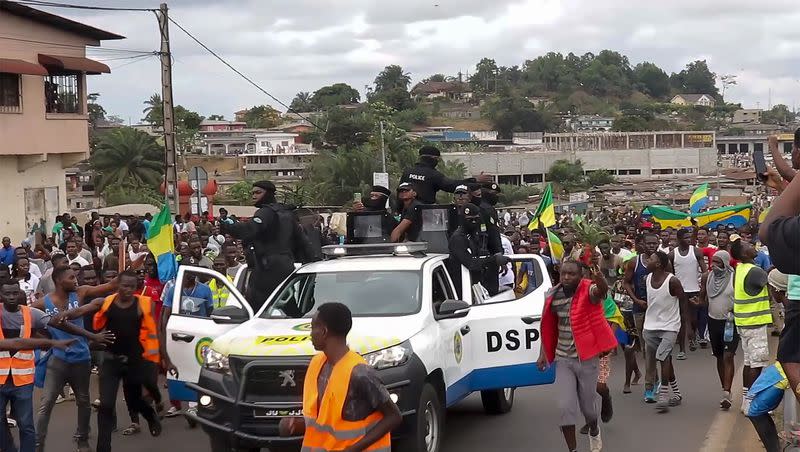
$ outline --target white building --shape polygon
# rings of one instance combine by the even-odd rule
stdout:
[[[305,169],[317,153],[309,144],[295,143],[299,134],[279,132],[264,132],[255,134],[255,152],[241,154],[243,174],[245,178],[256,179],[268,179],[277,184],[286,184],[299,181],[302,177]]]

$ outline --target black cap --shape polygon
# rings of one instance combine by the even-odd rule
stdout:
[[[263,180],[253,183],[253,187],[258,187],[263,189],[267,191],[269,191],[276,192],[276,187],[271,181]]]
[[[496,183],[494,182],[486,182],[481,186],[485,189],[492,190],[499,193],[501,190],[500,186]]]
[[[371,192],[375,192],[380,193],[385,196],[388,197],[391,195],[391,191],[387,188],[379,185],[374,185],[371,190]]]
[[[414,185],[412,183],[408,182],[402,182],[397,188],[397,192],[405,191],[414,189]]]
[[[441,155],[439,149],[434,146],[428,145],[424,145],[426,146],[422,146],[419,150],[419,155],[422,156],[435,156],[437,157]]]
[[[469,182],[468,187],[471,192],[481,190],[482,187],[480,183],[470,183]]]
[[[459,213],[461,216],[474,215],[479,215],[480,211],[480,209],[475,205],[471,203],[467,203],[459,209]]]
[[[462,184],[457,186],[454,191],[455,194],[468,194],[470,191],[467,185]]]

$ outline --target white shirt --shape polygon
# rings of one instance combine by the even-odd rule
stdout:
[[[681,283],[685,292],[687,293],[700,292],[700,280],[701,276],[700,269],[700,265],[695,254],[695,248],[690,246],[686,256],[682,255],[679,248],[674,248],[674,267],[675,275]]]
[[[121,231],[125,232],[129,231],[129,226],[128,226],[126,221],[121,219],[120,219],[118,227]]]
[[[621,250],[617,253],[613,253],[618,256],[624,261],[630,257],[633,256],[633,252],[623,247],[619,249]]]
[[[74,263],[77,263],[82,267],[90,265],[91,264],[84,259],[84,258],[79,255],[72,259],[67,256],[68,258],[68,264],[71,265]]]
[[[499,276],[499,286],[514,286],[515,280],[514,273],[510,263],[506,267],[506,272],[504,276],[502,273]],[[514,254],[512,241],[504,235],[502,233],[500,236],[504,255],[509,256]]]
[[[35,294],[37,290],[39,285],[40,279],[31,273],[27,281],[21,279],[19,282],[20,289],[25,293],[26,297],[27,304],[29,305],[36,301]]]
[[[673,275],[669,273],[658,289],[654,288],[651,283],[653,274],[649,274],[646,279],[647,299],[648,306],[645,315],[645,319],[643,328],[646,330],[655,330],[679,332],[681,325],[681,321],[679,303],[677,297],[671,295],[669,285],[671,279]]]

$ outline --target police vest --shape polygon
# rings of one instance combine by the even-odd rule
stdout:
[[[139,295],[135,295],[138,305],[138,310],[140,321],[139,341],[143,349],[142,358],[155,363],[160,363],[159,344],[154,318],[151,314],[151,298]],[[118,295],[116,293],[105,298],[100,310],[95,315],[93,324],[95,331],[102,331],[105,327],[107,323],[107,312]]]
[[[317,380],[326,360],[324,353],[317,354],[313,357],[304,380],[303,403],[303,412],[305,419],[305,433],[301,452],[320,452],[345,449],[361,440],[384,416],[377,411],[359,421],[347,421],[342,418],[342,412],[347,395],[351,374],[354,367],[360,364],[366,364],[365,360],[355,352],[350,351],[334,365],[325,392],[319,398]],[[368,451],[391,452],[390,434],[388,433],[364,450]]]
[[[749,295],[745,290],[745,279],[750,270],[757,266],[747,263],[739,263],[735,269],[734,286],[734,308],[733,313],[736,327],[751,328],[772,324],[772,321],[768,290],[766,286],[756,295]]]
[[[225,306],[230,293],[227,287],[224,283],[220,282],[215,278],[213,278],[208,284],[212,292],[214,303],[214,309],[220,308]],[[234,280],[230,275],[226,275],[227,279],[232,283]]]
[[[33,384],[34,380],[35,366],[34,354],[33,350],[21,350],[12,355],[10,351],[0,351],[0,385],[5,384],[8,380],[8,376],[11,375],[14,386],[21,386]],[[28,339],[31,337],[31,317],[30,308],[26,306],[20,306],[23,321],[23,325],[21,326],[19,338]],[[5,339],[1,327],[0,329],[0,340]],[[0,313],[4,310],[0,307]]]

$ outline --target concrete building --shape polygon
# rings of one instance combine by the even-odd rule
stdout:
[[[741,109],[736,111],[735,110],[732,120],[732,124],[736,125],[739,124],[757,124],[761,122],[761,115],[763,111],[762,109]]]
[[[4,184],[0,217],[0,232],[18,243],[35,227],[50,231],[59,212],[68,210],[65,170],[86,159],[89,151],[87,96],[87,74],[110,73],[108,66],[86,58],[86,46],[98,46],[102,40],[124,39],[120,36],[49,13],[8,1],[1,1],[0,6],[0,144],[0,179]]]
[[[240,131],[245,129],[247,124],[242,121],[237,121],[215,120],[204,119],[199,126],[199,131]]]
[[[717,156],[714,132],[610,132],[606,133],[572,134],[544,134],[542,146],[533,147],[519,146],[507,146],[502,150],[483,152],[467,152],[443,153],[444,160],[459,160],[467,166],[467,174],[477,174],[483,171],[497,176],[497,182],[504,184],[541,184],[546,182],[546,174],[556,160],[582,161],[586,173],[602,169],[607,170],[621,180],[662,179],[679,179],[702,175],[714,175],[717,170]]]
[[[68,210],[73,211],[80,211],[100,208],[105,206],[103,199],[95,190],[94,184],[95,176],[88,162],[81,162],[71,168],[65,169],[66,189],[68,205]]]
[[[614,118],[612,117],[603,117],[596,115],[581,115],[567,120],[567,124],[573,131],[580,132],[605,131],[609,131],[613,128]]]
[[[456,102],[468,102],[472,99],[473,95],[471,86],[467,83],[457,80],[440,82],[430,81],[418,84],[413,87],[410,93],[413,98],[418,101],[431,101],[441,99]]]
[[[268,179],[277,184],[289,184],[299,181],[302,177],[305,169],[317,153],[307,144],[296,143],[297,134],[276,132],[255,133],[255,152],[241,154],[243,177],[251,179]]]
[[[715,104],[715,100],[713,96],[706,94],[679,94],[674,96],[670,102],[670,103],[675,105],[690,106],[697,106],[714,107]]]

